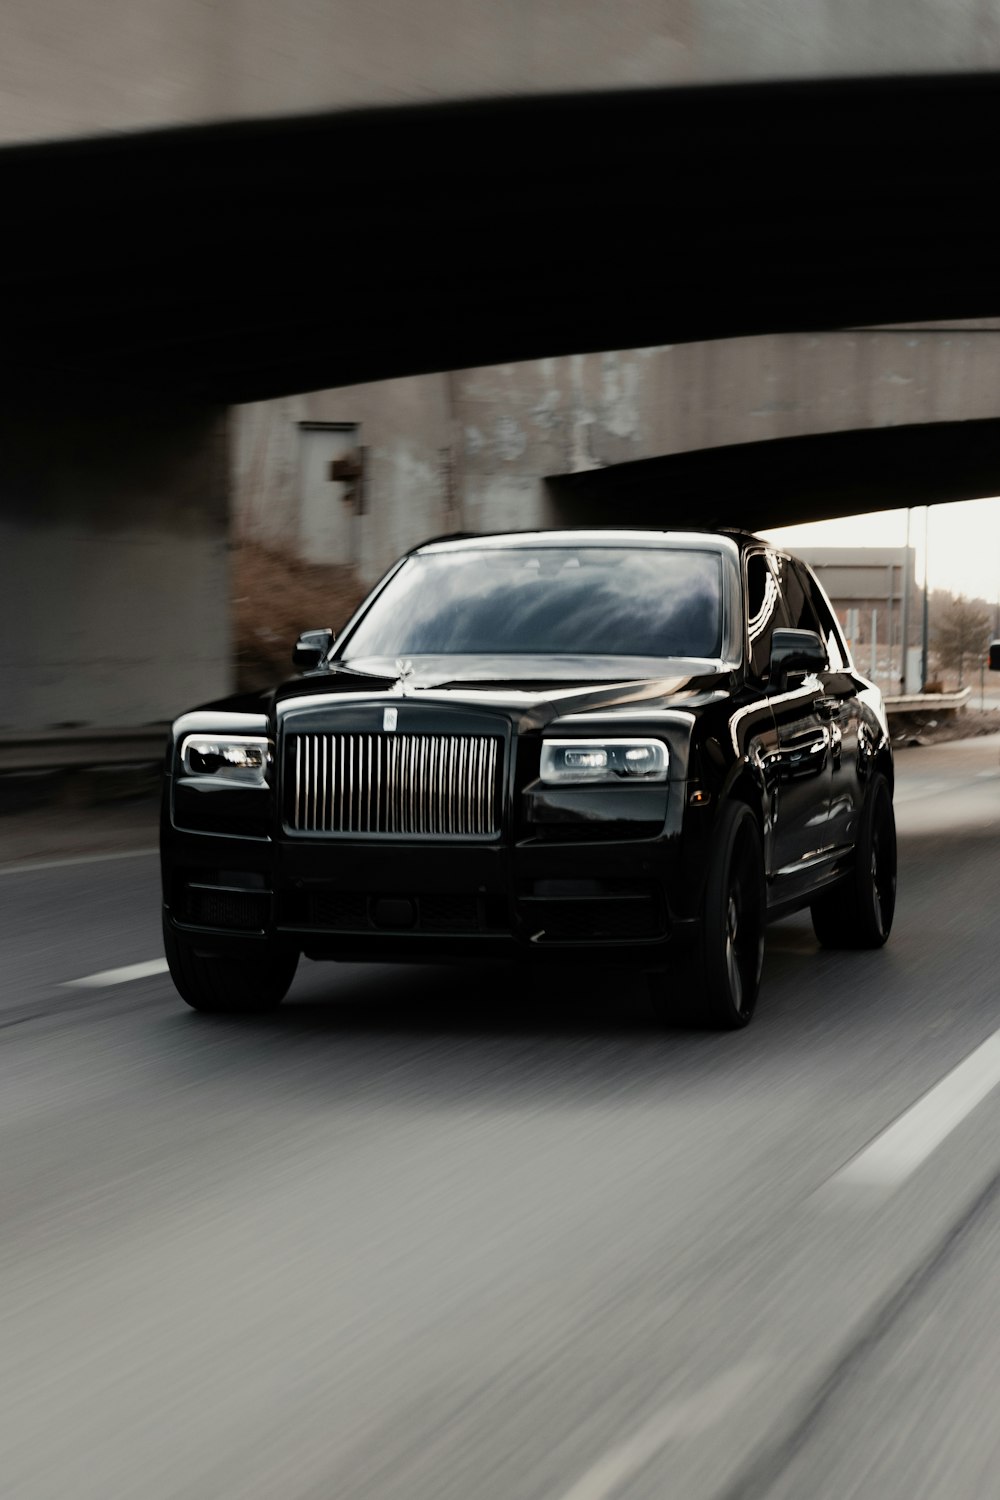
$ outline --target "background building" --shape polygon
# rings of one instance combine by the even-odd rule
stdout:
[[[860,669],[879,683],[887,693],[918,692],[922,685],[922,590],[915,583],[915,550],[911,548],[812,548],[805,546],[795,550],[814,569],[834,607]],[[907,650],[904,669],[904,630]],[[904,602],[909,579],[909,601]]]

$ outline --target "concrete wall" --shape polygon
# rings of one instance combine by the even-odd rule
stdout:
[[[644,458],[770,439],[926,422],[966,420],[1000,415],[1000,326],[982,323],[966,329],[880,329],[739,339],[562,358],[462,372],[457,378],[457,425],[461,433],[465,523],[473,529],[557,522],[544,479]]]
[[[996,69],[1000,64],[1000,0],[762,0],[742,5],[726,0],[507,0],[299,0],[63,0],[6,0],[0,79],[0,141],[19,141],[170,124],[471,96],[761,79]]]
[[[234,511],[239,534],[296,551],[304,560],[355,563],[364,582],[372,582],[401,552],[430,535],[453,529],[480,531],[557,524],[574,519],[556,508],[547,479],[656,456],[787,437],[1000,416],[1000,325],[985,321],[966,328],[877,329],[806,335],[780,335],[560,358],[359,386],[234,410]],[[345,524],[342,486],[330,481],[328,507],[339,528],[340,546],[303,524],[302,423],[357,423],[358,442],[366,448],[365,512]]]
[[[458,515],[453,509],[451,375],[435,375],[338,389],[236,408],[232,412],[234,536],[291,551],[307,561],[352,563],[366,582],[373,582],[393,559],[419,539],[457,527]],[[323,424],[341,424],[356,430],[357,445],[364,450],[365,471],[361,490],[352,502],[344,482],[326,481],[328,522],[322,522],[314,480],[308,487],[303,469],[304,451]],[[342,540],[340,553],[330,547],[338,535]]]
[[[572,473],[654,455],[818,432],[844,431],[923,421],[963,420],[996,415],[1000,409],[1000,326],[962,330],[862,330],[816,334],[776,335],[561,358],[464,372],[458,378],[459,413],[470,475]]]
[[[134,726],[166,720],[195,703],[228,691],[231,685],[228,570],[228,485],[225,417],[217,411],[172,411],[150,405],[136,410],[119,394],[102,407],[52,392],[14,412],[8,406],[0,426],[0,729],[32,730],[73,724]]]

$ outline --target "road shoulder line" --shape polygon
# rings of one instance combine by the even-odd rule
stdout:
[[[648,1464],[670,1440],[704,1434],[722,1420],[737,1401],[756,1384],[766,1369],[765,1361],[747,1361],[733,1367],[698,1391],[670,1402],[652,1415],[624,1441],[608,1450],[561,1496],[561,1500],[606,1500],[626,1482]]]
[[[957,1127],[1000,1083],[1000,1033],[999,1029],[935,1084],[830,1178],[820,1192],[847,1187],[879,1188],[891,1192],[908,1178]]]
[[[168,965],[165,958],[159,958],[113,969],[98,972],[91,975],[63,982],[63,987],[86,988],[101,988],[168,972]]]
[[[996,1172],[957,1218],[947,1228],[898,1288],[876,1304],[862,1327],[814,1384],[811,1394],[807,1394],[783,1430],[770,1444],[765,1444],[715,1500],[765,1500],[785,1470],[810,1439],[838,1395],[889,1332],[908,1304],[928,1286],[963,1244],[992,1206],[1000,1190],[1000,1171]]]

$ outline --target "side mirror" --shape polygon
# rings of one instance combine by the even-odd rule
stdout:
[[[770,664],[770,684],[774,686],[783,685],[791,673],[810,673],[824,671],[828,665],[827,653],[818,635],[814,631],[786,628],[780,628],[773,631]]]
[[[1000,640],[994,640],[990,642],[989,651],[989,670],[994,671],[1000,671]]]
[[[292,653],[292,661],[295,666],[306,669],[318,667],[325,658],[335,641],[335,633],[331,628],[302,631]]]

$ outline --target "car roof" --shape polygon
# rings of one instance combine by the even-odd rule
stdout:
[[[638,547],[654,547],[701,548],[713,543],[725,550],[732,548],[740,550],[759,540],[747,533],[719,529],[691,530],[675,530],[644,528],[557,528],[495,533],[455,533],[430,539],[412,550],[411,554],[470,551],[495,548],[499,550],[544,546],[610,546],[626,544]]]

